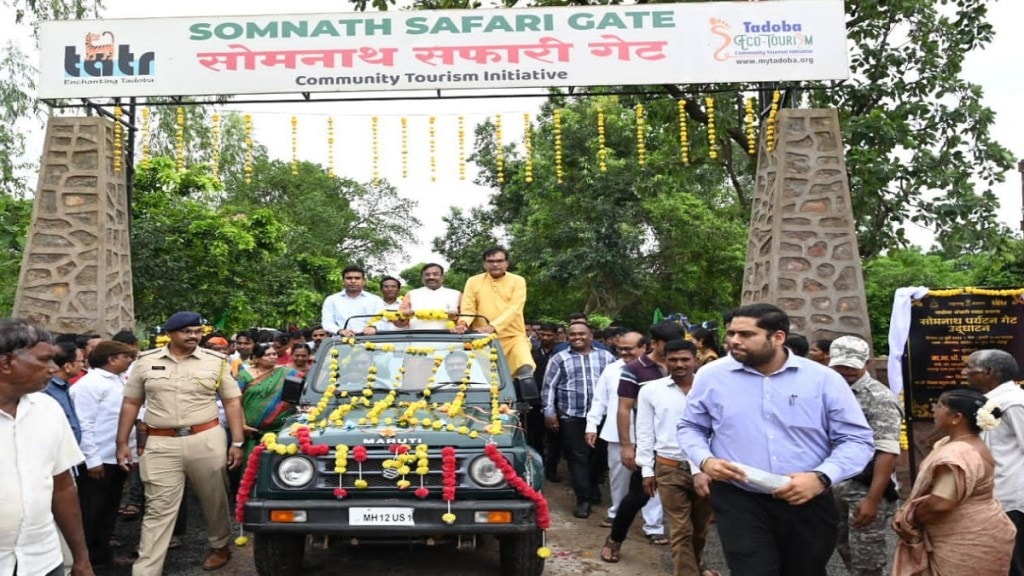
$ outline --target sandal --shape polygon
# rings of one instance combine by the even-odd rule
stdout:
[[[605,517],[605,518],[601,520],[600,525],[603,528],[611,528],[613,524],[613,519],[609,517]]]
[[[661,534],[647,534],[646,536],[649,544],[654,545],[667,545],[671,542],[668,538]]]
[[[699,576],[721,576],[721,573],[717,571],[710,568],[703,564],[700,565],[699,572]]]
[[[601,550],[600,555],[601,560],[607,563],[617,563],[620,559],[621,542],[615,542],[609,535],[606,539]]]
[[[118,512],[121,517],[125,520],[129,520],[136,519],[139,515],[141,511],[140,507],[136,505],[132,504],[128,504],[121,507]]]
[[[178,548],[182,546],[182,542],[179,536],[173,536],[172,537],[168,545],[168,549],[174,549]]]

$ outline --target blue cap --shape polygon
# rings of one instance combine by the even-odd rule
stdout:
[[[191,326],[200,326],[204,323],[203,318],[199,313],[188,311],[180,311],[173,314],[168,318],[163,327],[164,332],[176,331]]]

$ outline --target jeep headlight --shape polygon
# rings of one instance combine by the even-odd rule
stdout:
[[[488,456],[484,455],[473,460],[469,466],[468,472],[471,480],[478,485],[490,488],[497,487],[505,482],[502,472],[498,468]]]
[[[314,464],[307,458],[299,456],[294,456],[283,459],[279,464],[277,468],[277,473],[279,481],[286,486],[295,488],[302,487],[310,483],[314,476],[315,471]]]

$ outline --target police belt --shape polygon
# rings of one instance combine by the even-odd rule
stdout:
[[[146,425],[146,431],[149,436],[171,437],[183,437],[200,433],[215,427],[219,425],[219,419],[216,418],[208,422],[191,426],[187,426],[175,428],[156,428]]]

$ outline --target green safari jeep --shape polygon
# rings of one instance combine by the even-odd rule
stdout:
[[[493,535],[499,542],[501,573],[505,576],[541,576],[549,550],[543,546],[543,531],[550,523],[546,502],[540,492],[543,474],[541,457],[527,445],[517,410],[516,388],[499,344],[489,335],[423,331],[405,331],[323,341],[305,381],[286,384],[282,397],[296,401],[300,408],[279,433],[266,435],[249,462],[237,501],[244,529],[254,534],[254,560],[259,576],[282,576],[299,573],[306,549],[307,536],[351,545],[400,543],[453,544],[460,549],[472,549],[480,536]]]

